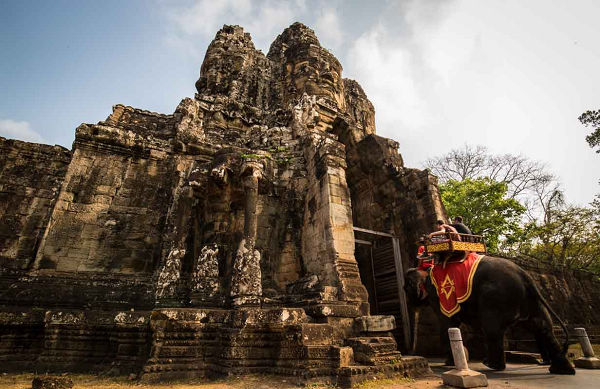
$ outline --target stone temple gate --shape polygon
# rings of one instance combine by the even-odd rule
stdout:
[[[393,315],[401,325],[400,330],[396,337],[402,339],[403,350],[411,350],[410,318],[408,311],[406,297],[403,290],[404,284],[403,276],[404,272],[400,249],[399,238],[391,234],[354,227],[355,234],[363,239],[355,238],[356,246],[355,257],[359,266],[362,282],[366,287],[369,295],[370,311],[371,315]]]
[[[401,357],[396,346],[406,344],[406,324],[402,314],[399,269],[412,265],[417,235],[430,229],[443,210],[435,180],[427,171],[405,168],[395,141],[375,135],[375,111],[358,82],[342,78],[340,64],[307,27],[296,22],[275,39],[267,55],[255,49],[249,35],[239,26],[224,26],[207,49],[194,97],[183,99],[173,114],[159,114],[116,104],[106,121],[78,126],[72,150],[0,138],[0,358],[3,370],[133,372],[148,380],[257,372],[331,378],[344,385],[378,372],[414,374],[428,367],[421,357]],[[395,238],[387,241],[365,237],[365,230],[378,231]],[[383,295],[395,289],[395,298]]]

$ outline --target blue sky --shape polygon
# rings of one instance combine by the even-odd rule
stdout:
[[[43,142],[60,144],[69,147],[74,137],[74,130],[81,122],[96,122],[105,118],[110,113],[112,104],[121,103],[170,113],[181,98],[193,92],[193,81],[198,74],[200,63],[183,63],[175,49],[162,42],[161,16],[157,9],[145,6],[145,2],[126,2],[110,1],[96,2],[58,1],[3,1],[0,6],[0,46],[3,59],[0,63],[0,118],[28,122],[32,131],[38,132]]]
[[[423,160],[466,144],[487,146],[492,152],[521,154],[546,164],[561,179],[569,201],[585,205],[599,191],[600,159],[585,143],[586,129],[579,124],[576,117],[587,109],[600,109],[600,1],[580,0],[566,2],[502,0],[387,0],[371,2],[332,0],[255,1],[249,0],[44,1],[4,1],[0,5],[0,135],[70,147],[76,127],[82,122],[93,123],[105,119],[116,102],[170,114],[184,96],[192,96],[206,48],[222,24],[239,24],[251,33],[256,46],[266,52],[271,41],[290,23],[300,20],[315,30],[323,46],[333,51],[344,67],[344,76],[358,80],[375,105],[378,134],[398,140],[407,166],[419,167]]]

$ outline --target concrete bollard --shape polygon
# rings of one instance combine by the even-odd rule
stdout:
[[[457,370],[469,370],[467,360],[463,346],[461,333],[459,328],[449,328],[448,332],[450,343],[451,348],[454,359],[455,366]]]
[[[587,335],[585,328],[575,328],[575,332],[581,346],[584,356],[579,358],[574,361],[575,366],[579,368],[592,369],[600,369],[600,359],[595,356],[591,343]]]
[[[449,328],[448,333],[452,352],[455,364],[455,369],[446,372],[442,374],[443,384],[463,388],[484,387],[488,386],[487,378],[484,374],[469,369],[462,341],[460,329],[456,328]]]

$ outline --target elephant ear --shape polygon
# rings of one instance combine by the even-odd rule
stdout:
[[[415,269],[415,271],[416,285],[419,291],[419,298],[420,300],[424,300],[428,295],[426,284],[427,277],[429,276],[429,272],[419,269]]]
[[[406,271],[405,277],[408,288],[414,288],[419,290],[424,286],[428,273],[421,270],[417,268],[411,268]]]
[[[429,278],[429,272],[424,270],[419,269],[415,269],[417,274],[418,274],[418,278],[420,283],[425,283],[427,278],[428,276]]]

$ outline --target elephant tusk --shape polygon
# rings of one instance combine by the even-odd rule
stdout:
[[[418,330],[419,314],[419,310],[414,310],[414,313],[412,327],[412,339],[410,353],[412,355],[414,355],[416,351],[418,335],[417,336]]]

